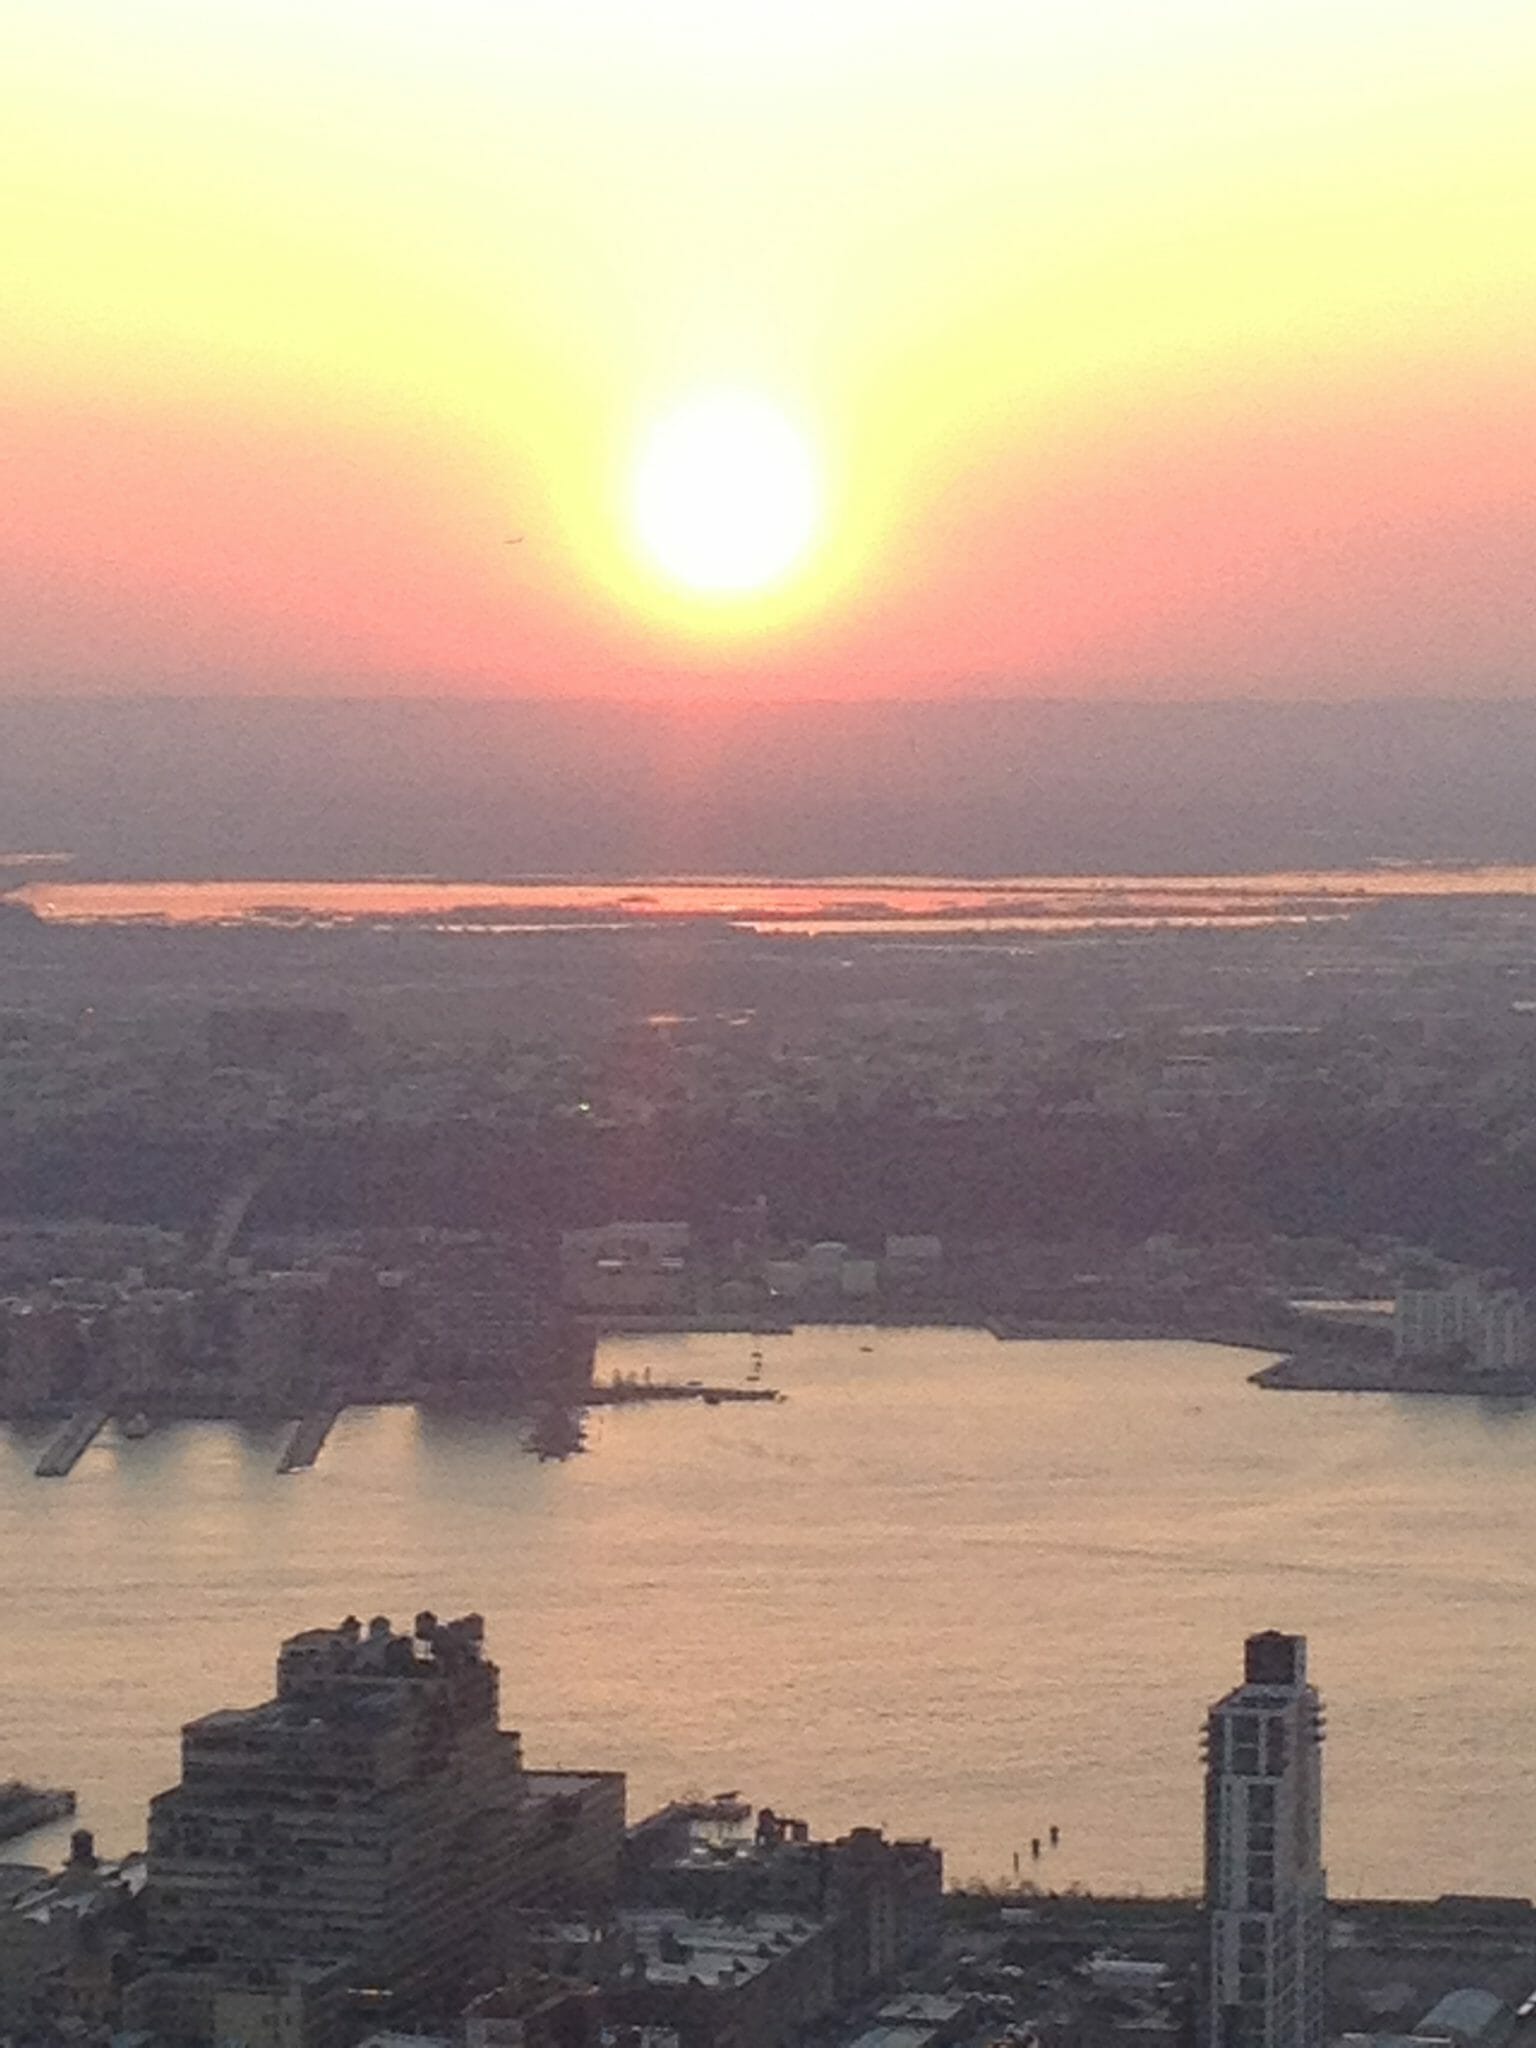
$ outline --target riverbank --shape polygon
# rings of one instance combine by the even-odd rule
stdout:
[[[1514,1399],[1536,1399],[1536,1370],[1475,1373],[1465,1369],[1403,1366],[1386,1350],[1381,1332],[1339,1324],[1298,1344],[1296,1331],[1260,1313],[1250,1319],[1178,1322],[1176,1318],[981,1318],[936,1324],[915,1314],[910,1321],[859,1316],[806,1317],[792,1324],[700,1315],[592,1318],[593,1335],[793,1337],[799,1329],[823,1326],[907,1331],[929,1328],[982,1330],[1003,1344],[1047,1341],[1197,1343],[1269,1354],[1267,1361],[1247,1376],[1252,1385],[1267,1390]],[[319,1393],[313,1406],[396,1405],[517,1416],[549,1400],[523,1390],[500,1398],[483,1389],[407,1386],[384,1390],[362,1385]],[[135,1398],[134,1406],[155,1424],[183,1420],[229,1420],[253,1427],[274,1427],[295,1420],[293,1410],[253,1403],[246,1391],[238,1401],[206,1389]],[[597,1382],[564,1390],[558,1404],[574,1410],[640,1400],[686,1399],[765,1400],[776,1397],[773,1390],[759,1387],[616,1386]],[[35,1426],[67,1420],[73,1411],[61,1403],[22,1412],[0,1412],[0,1421]]]
[[[1390,1358],[1354,1356],[1329,1351],[1317,1353],[1301,1351],[1284,1356],[1250,1375],[1251,1383],[1270,1390],[1373,1393],[1465,1398],[1536,1399],[1536,1373],[1528,1369],[1481,1373],[1469,1369],[1408,1367]]]
[[[944,1900],[946,1916],[957,1927],[985,1925],[1007,1914],[1015,1927],[1027,1916],[1042,1928],[1097,1939],[1118,1939],[1167,1931],[1197,1931],[1203,1917],[1203,1898],[1195,1891],[1165,1893],[1061,1891],[1030,1885],[982,1887],[962,1882],[947,1889]],[[1334,1926],[1349,1930],[1346,1939],[1374,1939],[1396,1931],[1418,1942],[1438,1936],[1465,1941],[1468,1937],[1522,1935],[1527,1943],[1536,1921],[1536,1903],[1524,1895],[1450,1893],[1423,1897],[1344,1896],[1327,1899],[1327,1912]]]

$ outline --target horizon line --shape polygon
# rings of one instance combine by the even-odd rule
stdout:
[[[986,709],[1165,711],[1211,709],[1344,711],[1362,709],[1522,709],[1536,711],[1536,689],[1499,695],[1436,694],[1332,696],[1202,695],[1189,697],[1002,694],[960,694],[945,696],[670,696],[642,697],[598,693],[518,695],[409,692],[180,691],[83,689],[8,691],[0,685],[0,708],[145,706],[252,707],[260,706],[425,707],[435,710],[600,708],[648,712],[792,712],[810,709],[968,711]]]

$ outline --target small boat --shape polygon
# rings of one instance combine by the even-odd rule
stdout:
[[[140,1410],[129,1417],[121,1423],[121,1432],[124,1437],[133,1440],[139,1440],[151,1434],[152,1426],[148,1417]]]

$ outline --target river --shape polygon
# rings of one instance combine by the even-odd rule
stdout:
[[[383,1409],[348,1411],[313,1472],[276,1475],[280,1432],[184,1423],[132,1443],[105,1436],[62,1483],[30,1477],[42,1432],[0,1431],[0,1772],[78,1787],[81,1819],[114,1851],[141,1842],[146,1798],[177,1777],[177,1725],[198,1712],[267,1697],[279,1636],[345,1614],[483,1611],[503,1678],[503,1714],[536,1764],[627,1769],[635,1812],[676,1792],[736,1789],[830,1830],[867,1820],[940,1840],[953,1878],[1004,1876],[1016,1852],[1041,1883],[1167,1889],[1197,1883],[1200,1836],[1199,1734],[1204,1703],[1234,1680],[1244,1632],[1267,1625],[1305,1632],[1328,1710],[1326,1841],[1336,1892],[1535,1891],[1536,1411],[1524,1404],[1261,1392],[1246,1384],[1254,1354],[1183,1343],[999,1343],[979,1331],[809,1328],[765,1342],[767,1377],[790,1397],[780,1406],[637,1407],[594,1414],[586,1454],[558,1464],[528,1457],[517,1426]],[[671,1377],[740,1378],[749,1366],[746,1336],[607,1339],[600,1366]],[[0,1851],[33,1860],[63,1844],[63,1827]],[[1027,1844],[1055,1822],[1063,1842],[1032,1869]]]

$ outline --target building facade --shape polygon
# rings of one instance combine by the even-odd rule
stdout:
[[[183,1729],[183,1782],[152,1802],[149,1829],[148,1942],[158,1971],[209,1985],[245,1986],[273,1967],[343,1968],[359,2009],[409,2013],[458,2007],[479,1983],[493,1981],[507,1913],[533,1893],[600,1897],[613,1886],[623,1825],[623,1781],[604,1774],[549,1780],[523,1772],[519,1736],[499,1728],[499,1673],[484,1654],[478,1616],[444,1624],[423,1613],[409,1632],[396,1633],[386,1619],[307,1631],[283,1643],[275,1698],[261,1706],[206,1715]]]
[[[1270,1631],[1246,1639],[1243,1683],[1211,1707],[1206,1722],[1205,1949],[1199,2048],[1323,2048],[1323,1978],[1326,1943],[1326,1882],[1321,1853],[1321,1705],[1307,1678],[1305,1638]]]
[[[1403,1284],[1396,1295],[1393,1323],[1394,1355],[1404,1362],[1461,1365],[1471,1370],[1490,1373],[1526,1370],[1536,1365],[1536,1301],[1526,1292],[1482,1275],[1462,1274],[1435,1284]]]
[[[1393,1330],[1395,1356],[1404,1360],[1437,1360],[1472,1345],[1476,1334],[1482,1293],[1476,1277],[1466,1276],[1448,1284],[1402,1285],[1395,1298]]]

